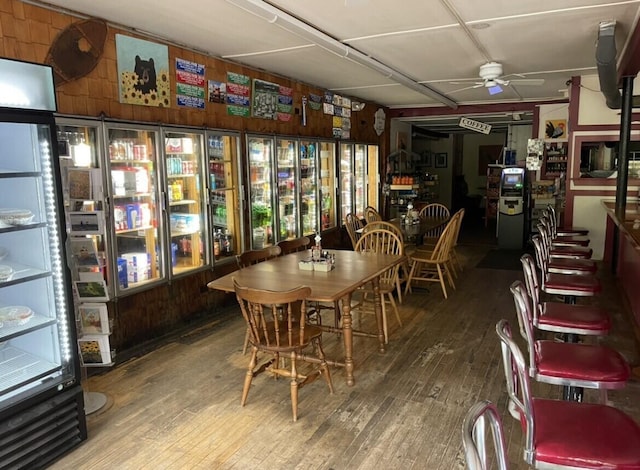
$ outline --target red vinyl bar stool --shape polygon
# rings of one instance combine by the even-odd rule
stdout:
[[[502,422],[496,406],[487,400],[473,404],[464,418],[462,429],[462,440],[467,470],[488,470],[495,467],[490,467],[487,452],[487,433],[491,433],[495,455],[495,460],[498,470],[508,470],[508,464],[505,439]]]
[[[523,272],[528,294],[532,301],[533,325],[540,330],[571,335],[589,335],[600,336],[607,335],[611,327],[610,317],[604,309],[591,305],[562,303],[558,302],[541,302],[540,295],[540,289],[537,276],[535,263],[531,255],[525,254],[520,258],[523,268]]]
[[[521,424],[524,434],[524,461],[535,469],[640,469],[640,427],[632,418],[616,408],[606,405],[538,398],[532,397],[530,380],[526,370],[526,364],[520,349],[511,337],[510,327],[506,320],[500,320],[495,327],[500,340],[509,401],[509,411]]]
[[[538,220],[548,229],[551,237],[552,246],[588,246],[590,242],[589,238],[585,236],[571,235],[558,235],[554,230],[553,225],[551,221],[548,216],[544,215]]]
[[[591,248],[579,246],[556,246],[552,245],[551,236],[547,228],[543,224],[539,223],[537,227],[544,244],[546,245],[550,257],[581,259],[590,259],[593,252]]]
[[[510,288],[514,301],[521,335],[526,341],[529,354],[529,365],[528,370],[529,376],[540,382],[564,386],[564,399],[574,399],[582,402],[582,393],[574,393],[582,388],[597,389],[601,391],[601,399],[604,404],[607,400],[606,390],[611,389],[619,389],[625,386],[630,376],[630,367],[622,355],[613,349],[599,345],[562,342],[561,343],[549,340],[535,340],[531,300],[528,295],[524,284],[520,281],[515,281]]]
[[[595,274],[597,270],[597,265],[595,261],[588,259],[566,258],[550,257],[543,241],[539,235],[534,235],[532,238],[537,262],[539,267],[543,266],[546,262],[547,271],[551,273],[562,274],[572,274],[576,275],[587,274]]]
[[[562,226],[558,226],[557,221],[557,215],[554,207],[548,204],[547,209],[550,216],[549,218],[552,224],[553,228],[553,233],[559,236],[585,236],[589,234],[589,230],[585,228],[568,226],[566,225]]]

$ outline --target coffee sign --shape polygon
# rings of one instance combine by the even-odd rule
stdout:
[[[460,120],[459,125],[460,127],[472,130],[481,133],[485,134],[489,134],[492,126],[488,124],[466,118],[462,117]]]

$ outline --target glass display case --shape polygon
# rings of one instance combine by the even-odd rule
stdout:
[[[315,234],[318,230],[318,201],[319,195],[318,188],[318,150],[316,141],[304,140],[299,141],[300,181],[300,196],[301,200],[300,204],[301,212],[302,235],[308,235]]]
[[[0,428],[2,432],[2,444],[0,448],[0,466],[9,465],[16,468],[43,467],[87,438],[83,393],[80,383],[80,370],[75,321],[72,304],[72,285],[66,265],[64,218],[54,116],[55,100],[52,68],[40,65],[0,59],[0,80],[3,89],[12,88],[11,94],[0,94],[0,138],[2,145],[0,156]]]
[[[319,173],[320,195],[321,204],[320,211],[320,218],[321,230],[325,230],[333,228],[337,226],[336,215],[336,183],[335,160],[335,142],[327,141],[319,141],[316,148],[319,150]]]
[[[278,228],[277,235],[275,238],[275,242],[288,239],[293,239],[299,237],[299,226],[301,219],[301,214],[298,207],[298,183],[297,171],[298,141],[293,139],[285,138],[278,138],[276,141],[276,160],[277,192],[276,196],[278,204],[277,219],[276,223]],[[308,166],[309,161],[305,151],[305,159]],[[309,179],[306,173],[307,185]],[[308,200],[308,191],[305,198]]]
[[[273,137],[255,136],[247,136],[249,183],[249,189],[251,249],[259,249],[276,243],[274,236],[274,228],[273,197],[274,193],[271,183],[274,179],[273,175],[274,141]]]
[[[243,209],[239,195],[240,182],[239,171],[239,136],[235,134],[211,131],[207,133],[207,148],[209,168],[209,185],[211,220],[211,237],[213,241],[213,255],[215,262],[222,262],[226,260],[235,261],[235,255],[242,251],[242,215]]]
[[[340,145],[340,168],[341,220],[344,221],[346,215],[350,212],[361,218],[364,216],[364,209],[370,205],[378,209],[379,198],[378,145],[343,142]]]
[[[159,203],[159,168],[158,161],[159,128],[139,126],[122,126],[106,123],[106,137],[108,148],[108,172],[111,201],[111,225],[113,250],[117,268],[116,295],[123,295],[134,292],[166,278],[163,247],[165,246],[162,231],[158,229],[162,221]]]
[[[190,272],[208,264],[206,247],[208,230],[206,212],[205,187],[203,183],[204,133],[191,131],[165,128],[163,132],[166,181],[165,190],[169,232],[171,277]]]

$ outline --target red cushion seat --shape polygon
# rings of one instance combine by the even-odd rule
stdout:
[[[584,334],[598,334],[602,335],[607,334],[611,327],[611,321],[606,311],[598,307],[590,305],[558,303],[559,302],[544,302],[541,307],[541,313],[537,318],[537,322],[536,327],[543,330],[567,333]]]
[[[611,468],[628,470],[640,468],[640,427],[633,419],[614,407],[604,405],[541,399],[533,398],[534,446],[534,460],[543,463],[589,469],[600,469]]]
[[[586,273],[593,274],[597,271],[597,266],[596,262],[589,259],[556,258],[552,258],[548,260],[547,267],[547,271],[551,273],[566,274],[582,274]]]
[[[543,290],[549,294],[569,296],[591,296],[601,292],[601,283],[597,277],[588,275],[567,275],[550,273],[545,276],[543,286]]]
[[[561,236],[559,235],[552,239],[552,245],[563,246],[588,246],[590,242],[589,238],[578,236]]]
[[[585,228],[576,227],[568,226],[561,227],[556,227],[556,232],[557,236],[585,236],[589,234],[589,230]]]
[[[549,251],[550,257],[575,258],[586,259],[590,259],[592,255],[593,251],[590,247],[566,246],[553,246]]]
[[[630,367],[623,357],[615,350],[607,347],[597,345],[573,343],[558,343],[551,341],[543,340],[535,342],[536,365],[539,375],[559,378],[563,381],[570,380],[592,382],[598,382],[602,384],[597,388],[623,388],[630,377]]]

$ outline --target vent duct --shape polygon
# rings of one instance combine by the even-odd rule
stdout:
[[[600,22],[596,52],[596,60],[601,92],[602,92],[605,98],[607,106],[611,109],[620,109],[622,102],[618,84],[616,60],[615,29],[616,21]]]

